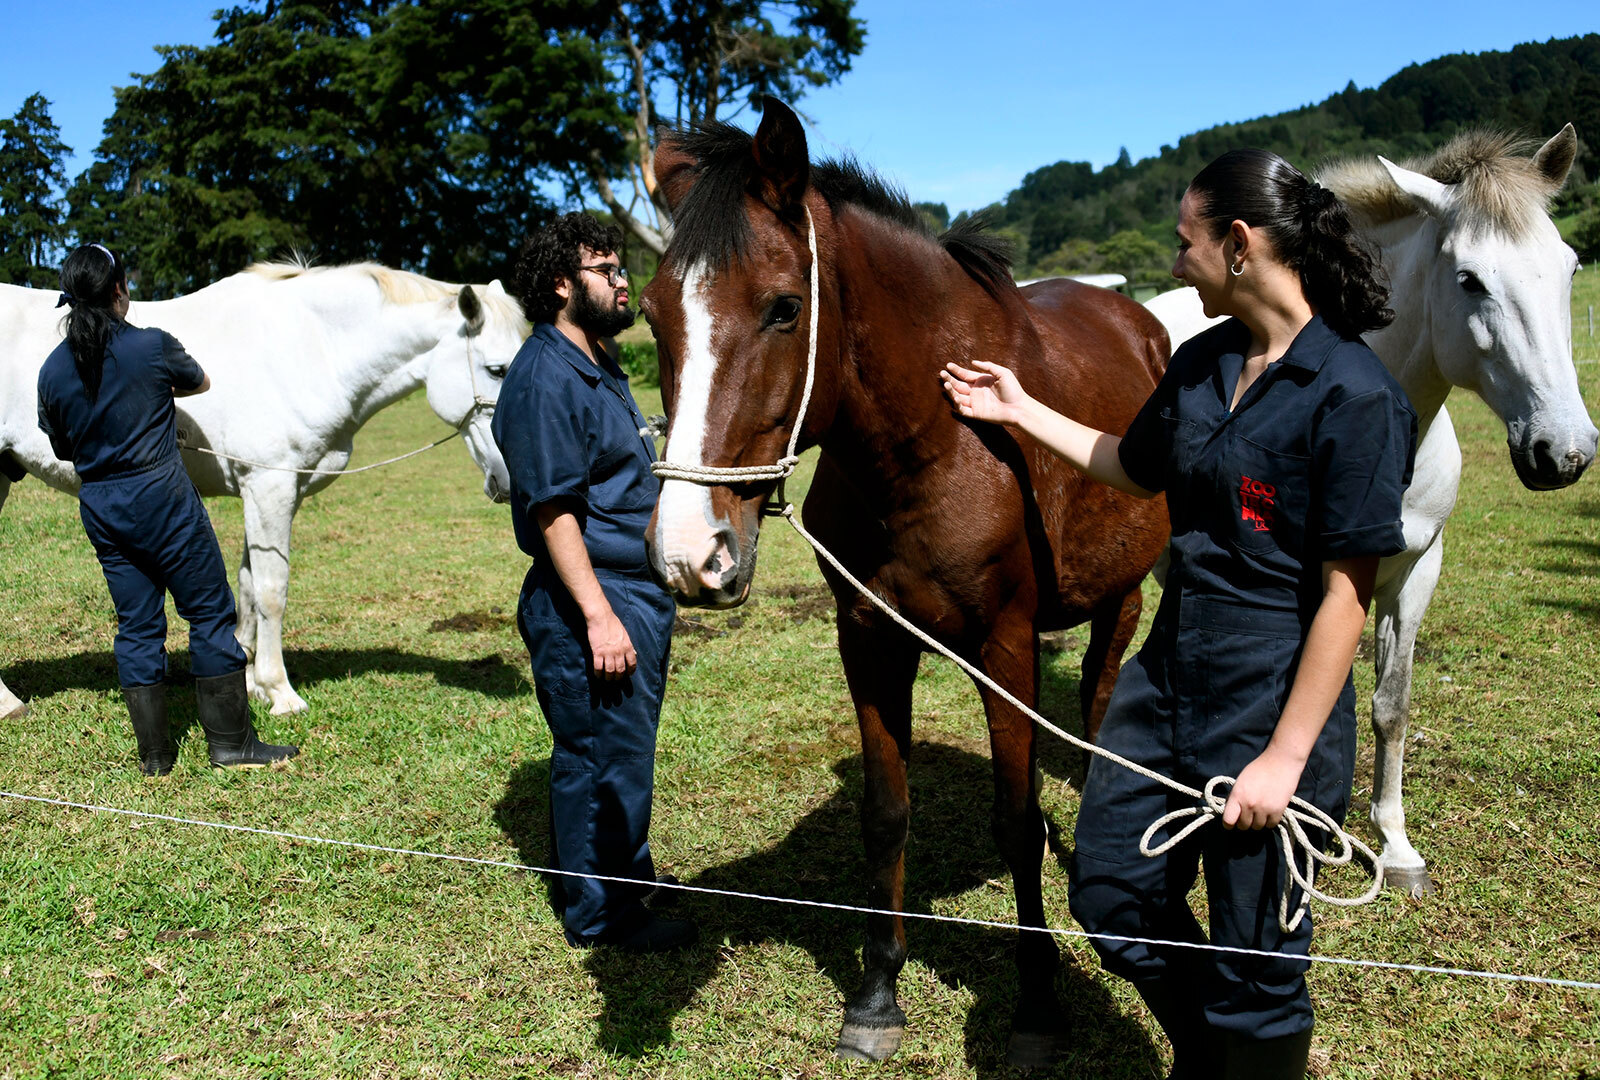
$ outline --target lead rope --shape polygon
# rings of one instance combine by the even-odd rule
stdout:
[[[681,480],[704,485],[772,479],[780,481],[775,497],[781,508],[776,511],[837,572],[890,619],[1033,720],[1040,727],[1071,744],[1197,800],[1198,804],[1167,813],[1151,824],[1140,839],[1140,852],[1148,858],[1162,855],[1223,814],[1227,800],[1217,789],[1234,785],[1235,777],[1214,776],[1198,790],[1075,736],[1051,723],[983,672],[919,628],[862,583],[801,525],[792,503],[783,498],[783,483],[794,471],[799,461],[797,450],[815,379],[820,278],[814,221],[806,208],[808,247],[811,259],[809,337],[803,396],[785,456],[769,466],[722,467],[659,462],[652,465],[653,474],[664,480]],[[1311,897],[1332,905],[1346,907],[1368,903],[1378,895],[1384,881],[1381,861],[1367,844],[1344,830],[1328,813],[1295,795],[1276,829],[1279,836],[1288,875],[1302,892],[1291,914],[1289,886],[1280,894],[1279,923],[1285,933],[1293,932],[1305,917]],[[1358,851],[1373,868],[1373,883],[1358,897],[1339,897],[1318,889],[1314,883],[1317,865],[1336,867],[1351,863]],[[1334,853],[1323,852],[1307,837],[1307,825],[1326,834],[1338,845]],[[1193,818],[1165,840],[1152,846],[1153,836],[1187,818]],[[1297,848],[1304,854],[1304,869],[1296,857]]]
[[[383,467],[426,452],[462,435],[466,426],[479,411],[494,412],[495,402],[479,393],[476,383],[472,346],[472,335],[465,338],[469,382],[473,395],[473,403],[452,433],[415,450],[378,462],[350,469],[305,469],[264,463],[225,454],[206,447],[190,445],[187,440],[187,432],[180,430],[178,434],[178,444],[181,449],[208,455],[215,458],[264,470],[286,472],[302,475],[351,475]]]

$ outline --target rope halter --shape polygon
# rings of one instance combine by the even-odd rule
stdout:
[[[681,464],[661,460],[652,464],[652,474],[664,480],[681,480],[706,486],[776,479],[781,484],[775,501],[782,507],[788,508],[782,494],[782,482],[792,474],[799,462],[798,447],[815,380],[818,329],[820,278],[814,222],[809,207],[805,207],[810,265],[810,293],[806,371],[802,399],[793,427],[785,455],[776,462],[769,465],[726,467]]]

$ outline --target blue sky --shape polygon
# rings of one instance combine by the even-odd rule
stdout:
[[[1003,197],[1030,170],[1063,158],[1107,165],[1125,145],[1136,160],[1200,127],[1272,113],[1320,100],[1351,81],[1372,87],[1407,64],[1455,52],[1506,49],[1515,44],[1600,31],[1600,2],[1553,0],[1427,2],[1343,0],[1337,3],[1119,2],[1041,4],[992,0],[858,0],[857,12],[868,23],[868,48],[840,84],[811,93],[798,106],[811,121],[814,156],[831,156],[847,149],[908,190],[913,197],[971,210]],[[3,0],[5,33],[0,39],[0,114],[11,115],[29,92],[43,91],[66,142],[78,152],[69,167],[73,174],[88,164],[112,105],[112,88],[158,67],[157,44],[206,44],[211,38],[216,0],[76,0],[69,4]]]

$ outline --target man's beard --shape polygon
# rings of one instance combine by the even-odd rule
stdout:
[[[612,298],[603,305],[595,300],[588,288],[577,291],[571,316],[573,323],[585,332],[600,338],[612,337],[633,325],[637,317],[637,312],[630,308],[615,308],[615,293],[610,294]]]

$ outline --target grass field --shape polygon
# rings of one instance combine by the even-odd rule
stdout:
[[[637,959],[567,949],[537,878],[519,871],[388,855],[0,800],[0,1077],[999,1077],[1015,989],[1008,933],[913,921],[900,996],[911,1026],[901,1054],[883,1067],[851,1066],[829,1056],[844,996],[858,983],[861,917],[696,896],[681,905],[702,924],[703,943],[682,957]],[[257,715],[264,735],[304,747],[289,767],[242,776],[208,770],[188,688],[171,693],[173,720],[185,730],[177,772],[163,782],[140,779],[112,662],[113,612],[71,501],[30,480],[14,488],[0,521],[0,673],[33,711],[0,727],[0,787],[13,792],[484,859],[544,863],[546,735],[511,616],[525,562],[465,453],[450,446],[385,470],[344,479],[307,503],[296,523],[287,664],[312,712],[288,719]],[[1515,483],[1499,423],[1474,398],[1450,402],[1466,452],[1465,484],[1447,539],[1445,577],[1420,639],[1406,790],[1413,838],[1429,860],[1440,891],[1420,901],[1389,893],[1363,909],[1318,910],[1320,954],[1600,980],[1600,499],[1593,477],[1568,490],[1534,495]],[[830,604],[810,554],[785,526],[768,526],[753,601],[735,612],[682,614],[661,738],[654,838],[658,861],[689,884],[847,903],[862,902],[859,748],[835,649]],[[1310,976],[1319,1014],[1315,1077],[1600,1077],[1600,993],[1325,966]],[[948,663],[927,661],[917,690],[908,904],[912,910],[1009,921],[1010,885],[988,838],[989,766],[976,693]],[[1164,1077],[1164,1043],[1137,1001],[1079,939],[1066,939],[1059,989],[1072,1017],[1074,1049],[1050,1077]],[[418,397],[381,414],[358,441],[357,464],[421,445],[442,430]],[[1577,367],[1591,414],[1600,413],[1600,343],[1584,336],[1587,305],[1600,306],[1600,271],[1589,268],[1575,293]],[[1044,710],[1075,728],[1079,631],[1047,663]],[[1076,755],[1052,747],[1045,756],[1047,811],[1068,836],[1076,811]],[[1070,927],[1062,866],[1046,865],[1046,905],[1055,926]],[[242,543],[238,503],[211,505],[226,554]],[[1372,741],[1365,732],[1352,821],[1364,836]],[[1356,667],[1364,714],[1372,679],[1367,659]],[[174,668],[188,664],[175,632]]]

